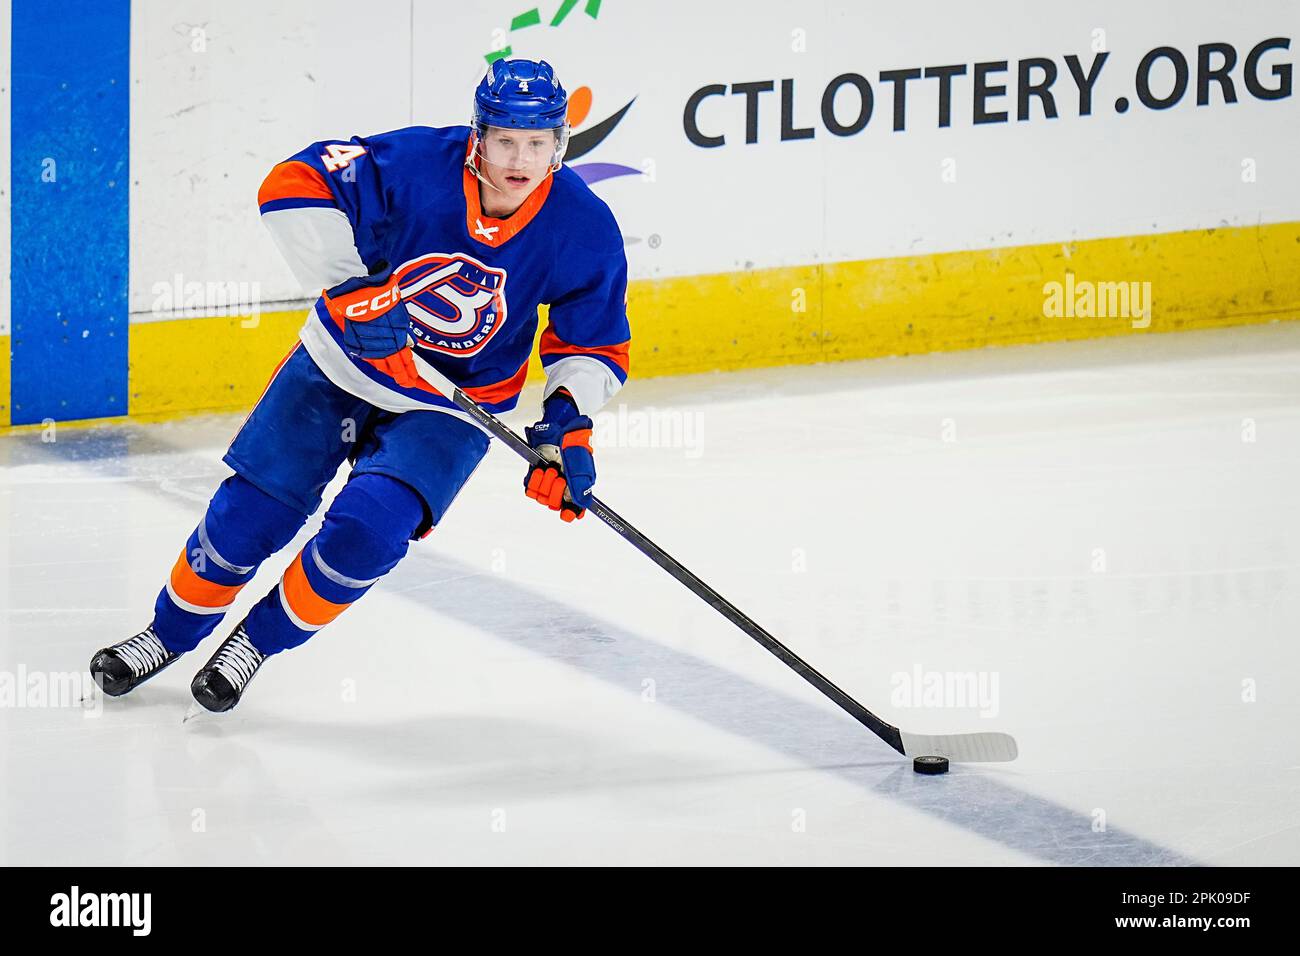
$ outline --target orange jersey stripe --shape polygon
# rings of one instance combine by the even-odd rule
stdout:
[[[304,622],[315,627],[319,627],[331,622],[351,605],[349,604],[338,604],[328,601],[321,597],[312,589],[302,566],[302,553],[300,552],[286,571],[282,580],[283,593],[286,601],[297,617]]]
[[[514,375],[507,379],[487,385],[461,388],[464,393],[478,403],[495,404],[506,400],[516,395],[522,390],[528,371],[528,364],[526,360]],[[414,387],[435,394],[443,394],[422,378]]]
[[[190,604],[207,608],[221,608],[230,605],[244,585],[222,585],[207,581],[198,576],[188,561],[186,552],[183,548],[172,571],[170,581],[173,590],[178,597]]]
[[[539,354],[543,356],[560,355],[599,355],[612,361],[626,373],[629,368],[629,356],[630,340],[618,344],[601,346],[578,346],[563,341],[555,334],[552,324],[549,322],[539,341]]]
[[[504,401],[519,393],[523,386],[527,376],[528,364],[526,360],[516,374],[510,378],[493,384],[462,389],[468,397],[479,403],[493,404]]]
[[[276,165],[261,185],[258,196],[258,206],[276,200],[298,198],[333,200],[333,194],[320,173],[309,165],[300,161],[289,161]]]

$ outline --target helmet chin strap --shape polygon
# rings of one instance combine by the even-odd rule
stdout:
[[[480,159],[479,148],[479,141],[478,132],[472,133],[473,143],[470,155],[466,157],[465,165],[473,174],[480,183],[485,184],[489,186],[500,193],[504,191],[483,174],[478,167],[478,160]]]

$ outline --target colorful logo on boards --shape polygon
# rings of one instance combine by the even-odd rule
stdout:
[[[572,131],[564,159],[566,165],[589,185],[616,177],[642,174],[640,169],[622,164],[606,162],[591,162],[575,164],[574,161],[591,152],[613,132],[635,102],[635,97],[609,116],[584,129],[579,128],[588,118],[595,99],[594,91],[589,86],[579,86],[569,92],[568,120]],[[541,11],[535,7],[513,17],[509,33],[541,25]],[[560,27],[578,5],[579,0],[563,0],[547,25],[553,28]],[[514,56],[513,46],[507,45],[484,55],[488,64],[500,58]],[[585,0],[583,13],[592,19],[597,19],[602,0]]]

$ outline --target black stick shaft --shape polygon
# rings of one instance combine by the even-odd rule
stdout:
[[[789,667],[837,705],[900,753],[905,753],[899,730],[873,714],[732,604],[595,496],[589,509],[617,533]],[[532,465],[549,464],[519,436],[457,388],[451,397],[455,404]]]

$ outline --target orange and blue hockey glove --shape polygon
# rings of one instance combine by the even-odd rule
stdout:
[[[390,266],[382,261],[371,275],[349,279],[322,293],[329,312],[342,326],[344,343],[350,354],[363,360],[391,377],[402,387],[415,387],[419,381],[408,342],[410,318],[402,301],[400,288]]]
[[[590,442],[593,423],[589,417],[579,414],[576,404],[566,390],[561,387],[544,401],[542,419],[532,426],[525,428],[525,436],[529,445],[546,460],[546,464],[530,466],[523,482],[527,496],[560,513],[560,517],[567,522],[581,518],[590,504],[596,476],[593,451]]]

